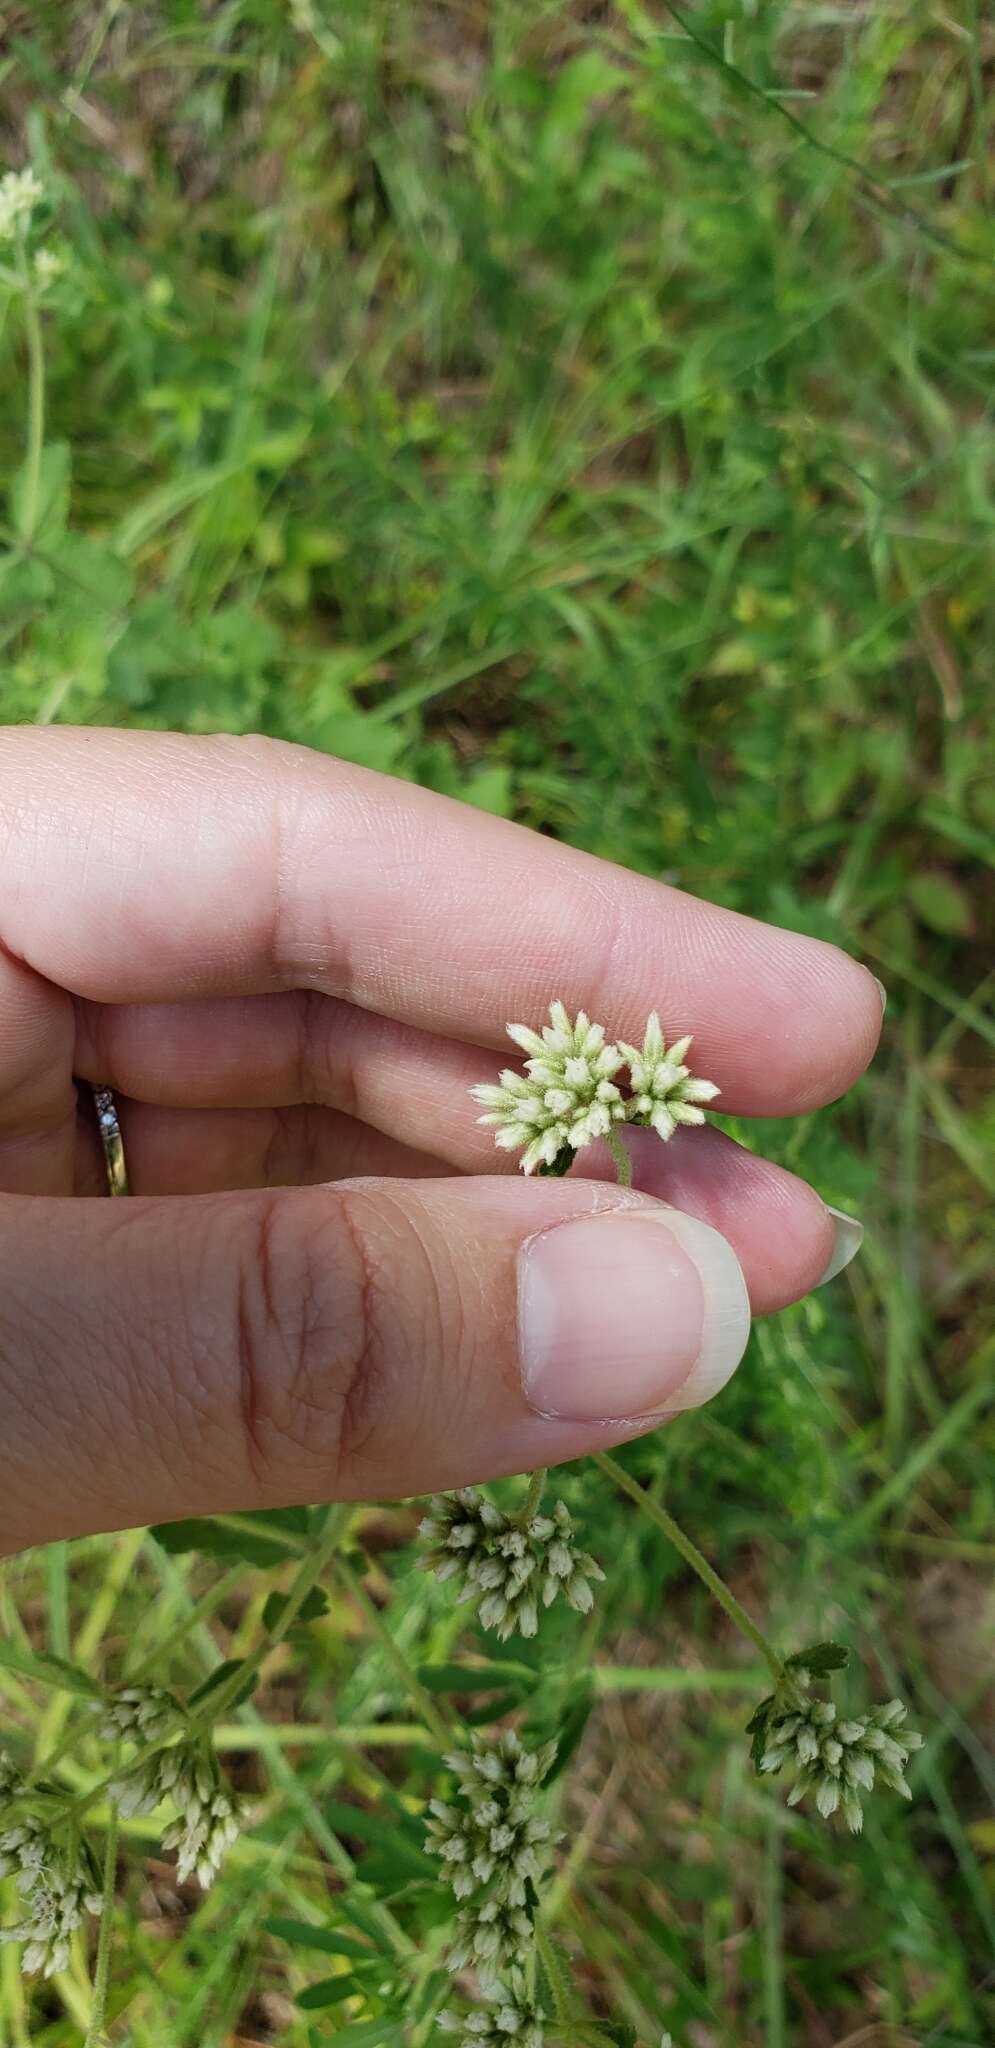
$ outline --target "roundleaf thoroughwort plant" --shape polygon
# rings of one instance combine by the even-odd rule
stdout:
[[[86,1794],[73,1797],[51,1776],[66,1745],[46,1760],[44,1779],[25,1772],[6,1754],[0,1755],[0,1876],[12,1879],[20,1917],[0,1931],[0,1940],[19,1944],[23,1970],[51,1975],[67,1969],[74,1940],[90,1918],[100,1922],[88,2043],[101,2040],[108,1985],[119,1820],[150,1819],[165,1848],[176,1851],[177,1877],[209,1886],[249,1815],[222,1777],[212,1732],[252,1689],[262,1662],[298,1623],[324,1607],[319,1581],[331,1571],[360,1611],[427,1730],[439,1779],[426,1807],[424,1848],[405,1840],[405,1856],[437,1895],[428,1963],[402,1948],[402,1966],[387,1985],[374,1955],[369,1980],[356,1971],[353,1994],[410,2026],[419,2048],[434,2020],[467,2048],[543,2048],[546,2042],[618,2038],[585,2018],[544,1920],[558,1847],[548,1790],[570,1753],[569,1716],[552,1736],[506,1725],[516,1698],[503,1694],[492,1709],[493,1734],[442,1708],[370,1598],[345,1546],[355,1509],[334,1508],[323,1513],[287,1593],[269,1598],[262,1638],[251,1656],[222,1667],[185,1702],[147,1673],[111,1692],[73,1671],[74,1688],[89,1693],[108,1768]],[[473,1091],[499,1147],[519,1152],[525,1173],[564,1175],[586,1145],[605,1139],[622,1183],[632,1179],[622,1132],[631,1125],[652,1129],[666,1143],[678,1127],[699,1125],[719,1090],[689,1069],[690,1036],[667,1045],[657,1015],[649,1017],[641,1046],[609,1041],[603,1026],[554,1002],[541,1033],[517,1024],[507,1028],[525,1063]],[[854,1833],[862,1827],[862,1801],[880,1784],[908,1798],[905,1764],[922,1739],[904,1728],[906,1709],[897,1699],[859,1715],[842,1712],[828,1691],[848,1652],[828,1641],[782,1658],[681,1527],[615,1458],[601,1453],[594,1462],[666,1536],[769,1668],[772,1687],[749,1721],[752,1764],[761,1777],[791,1771],[790,1804],[808,1797],[826,1821],[838,1813]],[[531,1475],[517,1511],[499,1507],[480,1487],[466,1487],[433,1498],[421,1526],[424,1568],[446,1583],[500,1641],[537,1635],[543,1612],[561,1599],[580,1617],[592,1610],[604,1572],[578,1541],[564,1501],[546,1501],[547,1474]],[[86,1840],[86,1814],[101,1800],[110,1808],[102,1873]],[[365,1904],[366,1927],[400,1933],[387,1904]],[[471,1693],[479,1668],[456,1668],[450,1693]],[[522,1667],[494,1665],[498,1680]],[[16,190],[8,205],[27,206]]]

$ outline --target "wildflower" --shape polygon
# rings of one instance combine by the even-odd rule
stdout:
[[[839,1718],[833,1701],[807,1700],[799,1708],[769,1720],[759,1770],[773,1774],[791,1762],[799,1772],[787,1803],[794,1805],[812,1791],[819,1813],[829,1819],[840,1807],[852,1833],[860,1832],[863,1824],[861,1794],[873,1791],[876,1777],[907,1799],[912,1796],[903,1771],[910,1754],[922,1746],[922,1736],[912,1731],[897,1732],[908,1710],[897,1698],[861,1717]]]
[[[483,1903],[465,1908],[458,1914],[454,1926],[454,1939],[447,1958],[449,1971],[455,1972],[471,1966],[477,1971],[482,1987],[487,1993],[498,1984],[503,1971],[526,1951],[533,1938],[532,1916],[524,1909],[497,1898],[487,1898]]]
[[[457,1579],[459,1600],[477,1600],[480,1623],[506,1641],[516,1630],[526,1638],[537,1632],[539,1603],[548,1608],[560,1593],[577,1612],[588,1612],[593,1604],[593,1585],[605,1577],[595,1559],[577,1547],[569,1512],[561,1500],[548,1515],[537,1514],[524,1522],[508,1517],[472,1486],[433,1497],[419,1533],[434,1546],[424,1562],[441,1579]]]
[[[0,1877],[10,1874],[25,1904],[25,1918],[13,1927],[0,1929],[0,1943],[20,1943],[23,1947],[22,1968],[28,1975],[40,1970],[46,1978],[68,1966],[71,1938],[86,1914],[100,1915],[102,1902],[84,1847],[61,1844],[43,1820],[29,1812],[12,1827],[0,1832]],[[6,1789],[11,1789],[9,1759],[4,1758]],[[14,1773],[18,1789],[21,1782]]]
[[[692,1075],[684,1060],[692,1041],[689,1035],[666,1047],[657,1013],[648,1018],[642,1047],[607,1042],[603,1025],[592,1023],[582,1011],[573,1023],[561,1001],[550,1004],[550,1022],[539,1034],[524,1025],[508,1024],[508,1034],[526,1055],[525,1074],[506,1068],[496,1084],[481,1084],[470,1091],[486,1112],[477,1121],[494,1129],[498,1148],[523,1151],[522,1170],[558,1174],[568,1171],[578,1150],[598,1138],[608,1137],[617,1122],[651,1126],[666,1141],[680,1124],[702,1124],[705,1118],[700,1105],[712,1101],[719,1092],[715,1084]],[[615,1078],[627,1063],[630,1075],[630,1092],[624,1095]]]
[[[529,1886],[536,1887],[552,1849],[551,1826],[536,1813],[536,1798],[541,1782],[557,1754],[555,1742],[532,1752],[524,1748],[514,1731],[504,1731],[495,1743],[477,1742],[472,1751],[458,1752],[443,1759],[458,1779],[456,1801],[432,1800],[430,1808],[428,1852],[438,1855],[445,1866],[445,1876],[456,1897],[463,1900],[487,1886],[488,1900],[520,1910],[530,1902]]]
[[[626,1103],[626,1118],[629,1123],[652,1127],[664,1141],[668,1141],[679,1124],[700,1125],[705,1121],[700,1104],[712,1101],[721,1092],[713,1082],[693,1076],[683,1062],[692,1042],[690,1035],[677,1040],[667,1050],[658,1016],[655,1010],[648,1019],[641,1049],[619,1040],[619,1049],[629,1067],[632,1095]]]
[[[445,2013],[440,2016],[438,2024],[443,2031],[461,2036],[456,2048],[544,2048],[545,2034],[542,2016],[537,2006],[521,1990],[489,2011],[480,2010],[461,2018]]]
[[[94,1710],[104,1714],[100,1732],[104,1739],[129,1739],[142,1744],[158,1743],[174,1729],[183,1712],[173,1694],[163,1688],[155,1686],[132,1686],[118,1689],[106,1703],[94,1702]]]
[[[28,222],[33,211],[44,195],[42,185],[31,168],[18,172],[7,172],[0,180],[0,243],[13,240],[23,224]]]
[[[205,1889],[214,1881],[225,1853],[239,1834],[244,1817],[239,1801],[223,1785],[214,1755],[196,1740],[184,1741],[152,1755],[110,1787],[123,1817],[147,1814],[169,1797],[181,1816],[163,1834],[163,1847],[177,1850],[177,1878],[183,1883],[195,1874]]]
[[[604,1026],[591,1022],[582,1010],[573,1023],[561,1001],[550,1004],[550,1022],[539,1034],[523,1025],[508,1024],[507,1033],[526,1056],[526,1076],[506,1068],[497,1084],[481,1084],[470,1091],[486,1112],[477,1121],[494,1127],[497,1147],[509,1150],[523,1149],[522,1171],[565,1171],[577,1151],[606,1133],[626,1115],[619,1090],[612,1079],[624,1062],[618,1048],[606,1042]]]

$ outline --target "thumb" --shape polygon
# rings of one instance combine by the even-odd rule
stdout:
[[[0,1197],[0,1387],[6,1443],[0,1553],[50,1539],[188,1515],[335,1499],[400,1497],[555,1463],[627,1438],[711,1397],[733,1372],[747,1342],[750,1307],[735,1253],[712,1227],[640,1195],[591,1182],[464,1178],[417,1182],[365,1179],[305,1190],[119,1201]]]

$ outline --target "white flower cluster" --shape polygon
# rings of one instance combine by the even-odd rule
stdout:
[[[467,1487],[432,1498],[419,1532],[433,1547],[424,1562],[442,1580],[457,1579],[459,1600],[476,1600],[480,1622],[506,1641],[516,1630],[525,1638],[537,1634],[539,1603],[548,1608],[560,1594],[577,1612],[589,1612],[593,1604],[593,1585],[605,1578],[594,1558],[577,1547],[568,1509],[558,1500],[551,1514],[537,1514],[524,1521],[511,1518],[485,1498],[477,1488]]]
[[[692,1041],[688,1035],[667,1049],[656,1012],[648,1019],[642,1048],[606,1041],[605,1027],[591,1022],[582,1010],[573,1023],[561,1001],[550,1004],[550,1022],[539,1034],[524,1025],[508,1024],[507,1033],[526,1055],[524,1075],[512,1069],[503,1070],[497,1083],[480,1084],[470,1091],[485,1112],[477,1121],[494,1129],[498,1148],[522,1151],[521,1168],[526,1174],[567,1172],[577,1152],[621,1123],[651,1126],[664,1141],[671,1137],[678,1125],[704,1122],[702,1106],[720,1093],[713,1083],[693,1076],[684,1061]],[[627,1064],[630,1078],[630,1092],[625,1096],[615,1078]]]
[[[456,1897],[463,1900],[486,1886],[489,1898],[519,1909],[530,1903],[529,1884],[536,1886],[552,1848],[551,1826],[536,1815],[536,1794],[556,1755],[556,1743],[550,1743],[533,1752],[523,1747],[515,1731],[505,1730],[494,1742],[477,1741],[472,1750],[449,1755],[443,1760],[456,1776],[461,1804],[435,1800],[430,1803],[429,1850],[440,1857],[446,1867],[446,1877]]]
[[[851,1832],[859,1833],[863,1824],[861,1794],[873,1791],[876,1777],[906,1798],[912,1797],[903,1771],[911,1753],[922,1747],[923,1736],[909,1730],[898,1732],[907,1715],[907,1707],[897,1698],[858,1717],[839,1718],[833,1701],[799,1698],[794,1707],[768,1718],[759,1769],[772,1774],[793,1763],[799,1774],[787,1801],[792,1806],[812,1791],[819,1814],[828,1819],[840,1808]]]
[[[522,1170],[553,1169],[564,1152],[573,1153],[607,1132],[626,1115],[620,1092],[612,1079],[624,1062],[618,1047],[606,1044],[604,1027],[590,1022],[583,1010],[572,1023],[561,1001],[550,1005],[550,1024],[543,1027],[541,1036],[524,1025],[508,1024],[508,1034],[526,1055],[526,1078],[510,1068],[502,1071],[499,1084],[481,1084],[470,1091],[486,1112],[478,1121],[495,1128],[495,1142],[500,1149],[515,1150],[525,1147]]]
[[[457,1915],[453,1930],[453,1938],[448,1957],[448,1966],[453,1973],[469,1967],[474,1968],[486,1983],[493,1972],[507,1957],[523,1954],[533,1940],[533,1923],[530,1915],[524,1908],[511,1905],[507,1900],[489,1898],[480,1905],[465,1908]]]
[[[29,224],[32,213],[44,196],[42,184],[31,168],[18,172],[7,172],[0,180],[0,243],[12,241]]]
[[[456,2048],[544,2048],[545,2032],[542,2016],[534,2001],[528,1997],[523,1972],[519,1968],[509,1972],[505,1985],[498,1987],[499,1996],[490,2010],[479,2010],[461,2018],[448,2013],[440,2016],[438,2024],[442,2031],[460,2036]]]
[[[24,1904],[25,1918],[13,1927],[0,1929],[0,1943],[22,1944],[21,1970],[30,1975],[40,1970],[46,1978],[69,1967],[71,1938],[86,1914],[100,1915],[102,1899],[83,1845],[58,1841],[53,1829],[29,1809],[13,1816],[13,1824],[0,1829],[0,1877],[11,1875]],[[9,1807],[25,1789],[22,1778],[7,1755],[0,1756],[0,1802]]]
[[[100,1733],[106,1740],[129,1739],[144,1745],[163,1741],[177,1726],[183,1717],[183,1711],[174,1695],[164,1688],[153,1686],[132,1686],[118,1689],[106,1702],[94,1702],[94,1711],[103,1715]]]
[[[625,1108],[628,1123],[652,1127],[663,1141],[668,1141],[679,1125],[702,1125],[705,1120],[701,1105],[713,1101],[720,1092],[715,1083],[693,1076],[684,1062],[693,1040],[689,1034],[666,1047],[658,1015],[654,1011],[647,1021],[642,1049],[619,1041],[619,1048],[629,1068],[632,1096]]]
[[[226,1852],[238,1835],[245,1817],[240,1802],[222,1783],[215,1756],[200,1740],[190,1739],[156,1752],[112,1784],[110,1790],[124,1818],[148,1814],[168,1798],[178,1810],[180,1818],[168,1827],[162,1838],[164,1848],[177,1851],[177,1879],[182,1883],[195,1875],[205,1890],[212,1884]]]
[[[543,2048],[543,2025],[538,2010],[527,1995],[522,1965],[533,1943],[538,1890],[552,1854],[553,1838],[549,1824],[537,1815],[537,1794],[557,1752],[555,1742],[528,1751],[513,1731],[504,1731],[495,1742],[475,1738],[474,1749],[445,1757],[458,1782],[455,1800],[431,1802],[428,1848],[442,1859],[447,1879],[456,1897],[470,1901],[457,1916],[447,1965],[454,1972],[473,1966],[488,2007],[460,2020],[449,2015],[441,2023],[446,2031],[462,2033],[463,2048],[493,2048],[494,2043],[518,2042],[520,2048]]]

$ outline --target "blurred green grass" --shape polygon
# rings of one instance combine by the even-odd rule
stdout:
[[[885,1045],[872,1075],[841,1108],[741,1132],[868,1222],[865,1254],[844,1282],[756,1332],[751,1359],[715,1409],[628,1454],[785,1641],[842,1632],[866,1659],[875,1691],[904,1689],[929,1735],[910,1812],[878,1807],[858,1844],[783,1809],[746,1779],[736,1695],[669,1692],[666,1675],[686,1663],[728,1668],[736,1654],[665,1547],[584,1471],[567,1484],[593,1549],[618,1560],[588,1655],[664,1674],[643,1693],[609,1688],[580,1753],[567,1821],[583,1845],[560,1924],[593,2007],[688,2044],[982,2043],[992,2035],[995,1931],[991,1659],[993,1140],[991,938],[995,836],[992,23],[981,6],[768,4],[352,4],[109,4],[8,8],[0,64],[3,147],[44,175],[69,263],[45,320],[48,442],[69,447],[68,529],[55,520],[31,565],[0,563],[0,717],[274,733],[424,782],[692,890],[857,950],[889,986]],[[262,1717],[312,1727],[296,1751],[244,1717],[230,1734],[247,1783],[264,1753],[275,1798],[220,1890],[190,1921],[135,1823],[115,1961],[118,2042],[160,2044],[323,2040],[289,2001],[308,1977],[262,1929],[267,1915],[315,1910],[326,1883],[320,1797],[337,1772],[369,1797],[377,1772],[333,1723],[363,1722],[390,1685],[376,1646],[342,1615],[319,1623],[272,1679]],[[178,1676],[198,1676],[253,1628],[274,1575],[227,1588],[210,1566],[125,1537],[18,1561],[5,1572],[3,1630],[116,1673],[136,1629],[145,1652],[201,1599],[205,1610],[170,1650]],[[382,1588],[419,1653],[439,1655],[450,1622],[409,1569],[404,1515],[374,1524]],[[0,2040],[77,2040],[83,1981],[27,1996],[2,1950]],[[27,388],[23,328],[11,303],[0,336],[0,478],[23,460]],[[53,1747],[64,1702],[35,1717],[29,1689],[2,1675],[10,1724]],[[417,1744],[380,1758],[391,1779],[418,1796]]]

